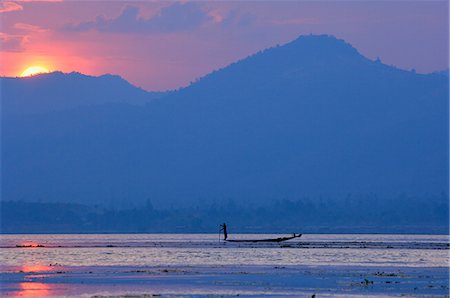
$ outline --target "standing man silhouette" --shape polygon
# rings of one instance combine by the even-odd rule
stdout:
[[[226,223],[224,223],[219,226],[221,227],[220,231],[223,231],[224,235],[224,240],[228,239],[227,238],[227,228]]]

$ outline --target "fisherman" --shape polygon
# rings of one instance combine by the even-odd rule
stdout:
[[[223,231],[224,235],[224,240],[228,239],[227,238],[227,228],[226,223],[224,223],[220,225],[220,231]]]

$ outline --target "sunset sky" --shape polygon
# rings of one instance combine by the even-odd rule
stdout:
[[[29,66],[42,66],[52,71],[59,70],[66,72],[76,71],[91,75],[110,73],[120,75],[133,84],[148,90],[162,90],[179,88],[212,71],[267,47],[288,42],[303,34],[331,34],[352,44],[364,55],[372,59],[380,58],[384,63],[407,69],[415,68],[417,72],[426,73],[448,68],[449,27],[448,22],[448,1],[378,1],[356,1],[352,2],[330,1],[307,2],[303,1],[238,1],[234,2],[206,1],[159,2],[151,1],[126,2],[122,1],[1,1],[0,6],[1,27],[0,31],[1,51],[0,75],[5,76],[18,76]]]

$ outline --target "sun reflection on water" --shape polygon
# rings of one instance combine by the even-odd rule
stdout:
[[[21,242],[21,243],[16,245],[16,247],[21,248],[37,248],[44,247],[43,245],[38,243],[29,241],[24,241],[26,242]]]
[[[44,265],[24,265],[23,267],[22,265],[20,271],[25,273],[38,272],[44,272],[51,271],[52,269],[52,267]]]
[[[51,286],[48,284],[37,282],[23,282],[18,284],[20,289],[16,294],[15,296],[30,297],[40,297],[47,296],[51,294]]]

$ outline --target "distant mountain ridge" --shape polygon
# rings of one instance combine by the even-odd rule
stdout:
[[[28,114],[63,110],[92,105],[111,103],[124,103],[142,105],[151,100],[165,96],[164,92],[148,92],[132,85],[122,78],[116,75],[106,74],[98,77],[85,75],[77,72],[63,73],[58,71],[50,73],[41,74],[29,77],[19,78],[12,78],[4,77],[0,78],[0,82],[2,86],[2,102],[3,113],[10,114]]]
[[[230,198],[249,202],[291,199],[308,196],[345,197],[350,193],[374,194],[387,199],[403,193],[418,196],[448,192],[448,78],[439,74],[424,75],[391,67],[364,57],[350,45],[332,36],[303,36],[288,44],[265,50],[204,77],[188,87],[147,103],[143,107],[119,103],[87,107],[24,117],[7,117],[3,126],[3,178],[2,197],[7,200],[32,200],[38,198],[52,201],[103,202],[152,199],[156,204],[188,204],[194,200],[216,200]]]
[[[433,72],[433,74],[443,75],[447,77],[449,77],[450,69],[446,69],[448,70],[436,71],[438,72]]]

